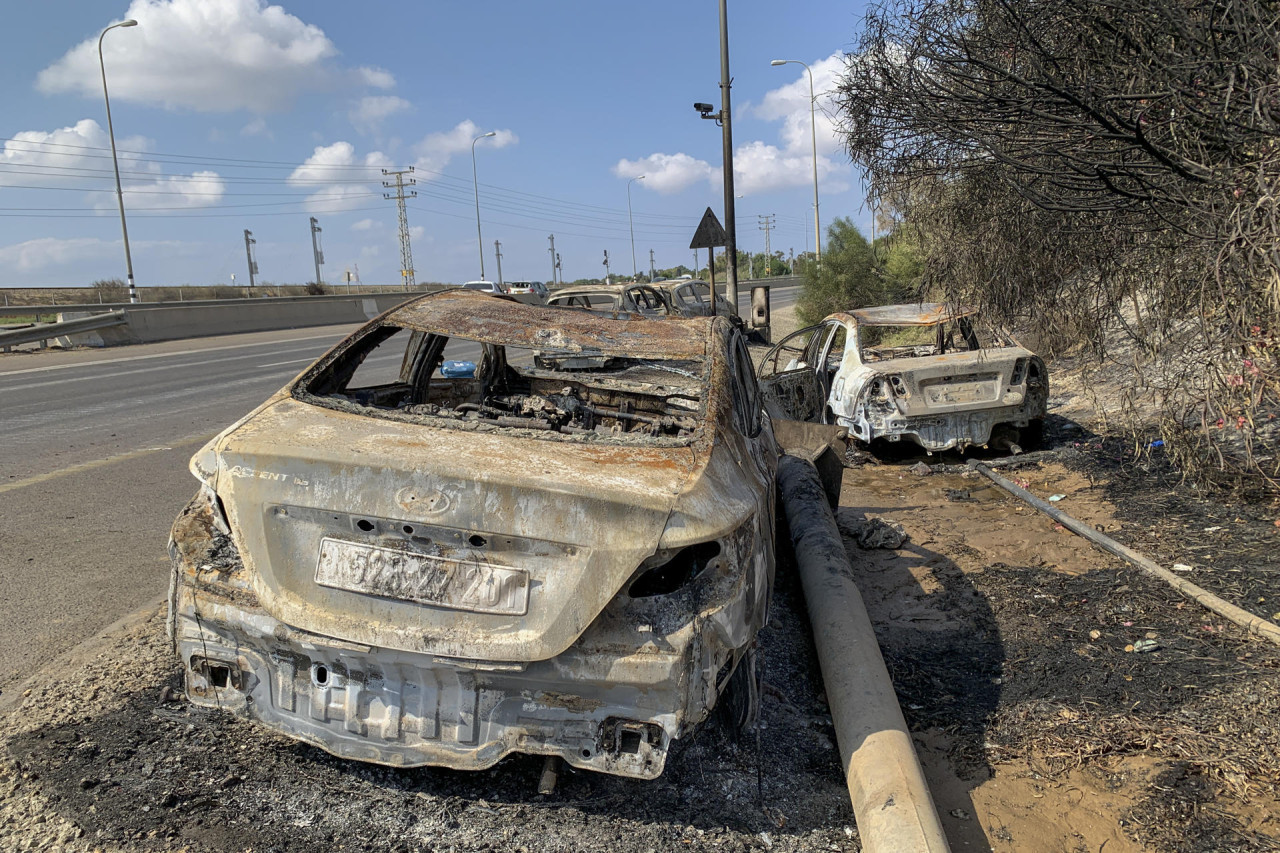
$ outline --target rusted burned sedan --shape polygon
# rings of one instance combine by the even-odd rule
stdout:
[[[203,485],[173,526],[170,629],[192,703],[238,712],[341,756],[398,766],[488,767],[512,752],[559,756],[576,767],[648,779],[661,774],[670,744],[729,698],[745,709],[756,692],[749,648],[767,616],[773,573],[775,444],[743,339],[724,319],[621,320],[454,290],[426,296],[392,310],[355,333],[195,455],[191,468]],[[475,361],[474,374],[447,379],[438,369],[446,361]]]
[[[994,444],[1016,450],[1039,442],[1047,409],[1048,373],[1042,360],[1002,330],[982,327],[974,309],[934,303],[866,308],[830,315],[820,324],[802,329],[784,338],[765,356],[761,370],[761,384],[767,407],[782,417],[844,426],[860,442],[910,440],[930,452]]]

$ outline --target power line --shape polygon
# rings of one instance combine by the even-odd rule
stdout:
[[[410,166],[406,169],[397,171],[382,170],[383,175],[394,175],[395,196],[384,192],[384,198],[395,198],[397,202],[402,281],[406,288],[416,283],[405,202],[407,198],[413,198],[417,195],[416,191],[410,191],[406,196],[405,187],[416,184],[416,180],[410,177],[406,183],[405,175],[414,173],[414,167]],[[391,182],[383,180],[383,186],[389,188],[393,186]]]

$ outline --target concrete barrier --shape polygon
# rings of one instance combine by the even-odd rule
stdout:
[[[65,344],[87,346],[106,346],[317,326],[363,323],[421,293],[389,293],[367,296],[233,300],[129,306],[123,309],[126,322],[123,326],[66,336],[62,340]],[[69,320],[84,316],[81,312],[62,312],[59,320]]]
[[[121,326],[59,337],[60,345],[100,347],[210,336],[332,325],[363,323],[404,302],[425,295],[419,291],[346,296],[337,295],[215,300],[192,302],[147,303],[117,306],[125,314],[126,324]],[[102,312],[93,306],[66,306],[58,313],[59,321],[78,319]],[[509,297],[528,304],[542,304],[542,298],[534,294],[522,294]]]

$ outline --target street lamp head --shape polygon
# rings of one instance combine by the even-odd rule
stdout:
[[[771,66],[781,66],[787,64],[788,60],[776,59],[771,61]]]
[[[489,131],[488,133],[482,134],[480,138],[485,138],[497,136],[496,131]]]
[[[137,26],[138,22],[133,19],[128,19],[116,25],[116,26],[121,27],[130,27]]]
[[[635,177],[634,180],[644,180],[646,176],[645,175],[642,175]]]

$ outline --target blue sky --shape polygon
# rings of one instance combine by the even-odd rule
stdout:
[[[246,283],[243,229],[253,230],[261,279],[293,284],[313,279],[308,217],[319,219],[329,283],[355,268],[365,283],[399,283],[396,204],[383,198],[381,169],[415,166],[418,193],[408,210],[417,280],[459,282],[479,276],[470,151],[473,136],[498,131],[476,145],[486,276],[496,280],[494,240],[502,241],[504,279],[551,279],[548,234],[555,234],[565,280],[602,275],[605,249],[614,273],[631,273],[626,178],[646,175],[630,186],[638,267],[690,264],[689,239],[707,205],[722,214],[720,130],[692,110],[694,100],[720,105],[717,1],[412,3],[262,2],[256,0],[44,0],[8,4],[0,40],[0,146],[0,286],[77,285],[125,275],[96,49],[102,27],[132,16],[140,26],[111,30],[103,42],[121,165],[135,271],[139,285]],[[837,145],[824,96],[859,28],[863,5],[816,0],[787,6],[761,0],[729,0],[739,247],[762,250],[758,215],[775,214],[772,248],[798,252],[813,248],[808,80],[800,65],[770,67],[771,58],[799,59],[812,65],[819,94],[818,138],[822,222],[845,215],[869,230],[859,177]]]

